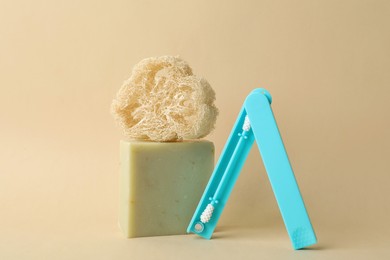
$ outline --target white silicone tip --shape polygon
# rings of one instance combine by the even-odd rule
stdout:
[[[250,122],[248,116],[246,116],[245,119],[242,129],[245,131],[249,131],[251,127]]]
[[[210,221],[212,214],[214,210],[214,206],[210,204],[208,204],[206,208],[203,212],[200,217],[200,219],[202,223],[206,223]]]

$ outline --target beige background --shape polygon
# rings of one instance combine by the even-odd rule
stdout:
[[[390,259],[389,195],[390,111],[390,1],[75,1],[7,1],[0,1],[0,259],[193,259],[204,258],[223,259],[328,259]],[[265,87],[274,95],[273,109],[320,243],[309,250],[293,251],[291,247],[257,149],[253,149],[221,219],[214,239],[208,242],[193,235],[125,240],[117,227],[119,141],[121,135],[109,113],[110,102],[122,83],[130,74],[132,66],[143,58],[165,54],[179,55],[191,64],[196,74],[207,78],[216,91],[220,113],[215,132],[207,138],[214,141],[218,158],[238,112],[246,96],[254,87]]]

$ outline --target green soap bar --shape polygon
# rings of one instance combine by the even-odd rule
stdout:
[[[193,141],[160,143],[156,142],[120,141],[120,201],[119,224],[125,236],[129,238],[134,237],[184,234],[211,175],[214,165],[214,146],[212,142],[206,141]]]

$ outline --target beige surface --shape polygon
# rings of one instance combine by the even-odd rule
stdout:
[[[384,1],[155,1],[12,1],[1,1],[0,21],[0,259],[197,259],[201,257],[219,259],[316,259],[388,259],[390,255],[389,194],[390,112],[390,1]],[[117,227],[118,196],[119,142],[121,135],[109,113],[111,100],[134,64],[144,57],[178,53],[192,65],[196,74],[207,78],[216,91],[220,114],[214,134],[207,138],[215,142],[218,157],[245,96],[255,87],[266,87],[274,97],[273,108],[307,206],[319,239],[319,244],[312,250],[292,251],[257,150],[253,149],[221,219],[214,241],[205,241],[192,235],[125,240]]]

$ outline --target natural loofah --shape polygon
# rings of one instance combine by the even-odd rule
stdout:
[[[214,104],[215,98],[215,93],[208,82],[205,79],[196,77],[187,63],[178,57],[167,56],[144,59],[133,68],[131,77],[123,84],[112,104],[112,113],[118,123],[123,129],[126,136],[131,139],[136,139],[158,141],[174,141],[184,139],[196,139],[204,137],[212,131],[214,127],[218,111]]]

